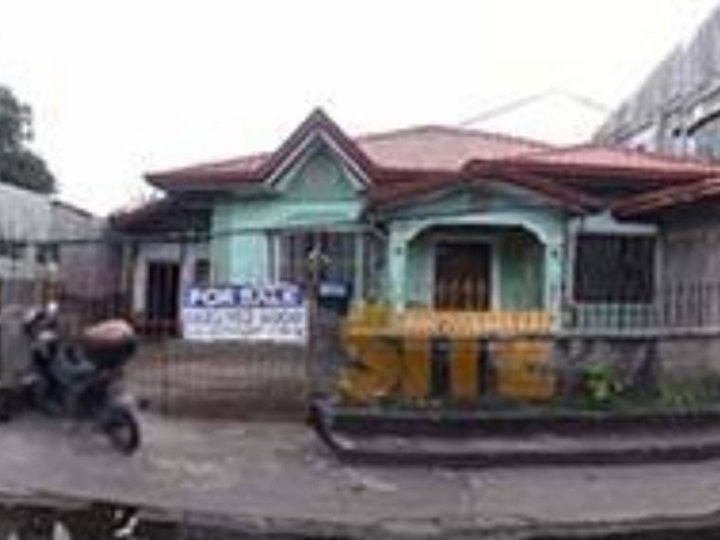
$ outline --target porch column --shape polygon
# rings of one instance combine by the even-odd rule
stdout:
[[[545,271],[544,302],[545,310],[550,313],[552,320],[552,329],[558,329],[560,324],[563,269],[563,263],[562,259],[563,255],[562,244],[559,242],[545,243]]]
[[[395,223],[390,228],[387,246],[388,276],[388,286],[389,298],[392,308],[397,311],[401,311],[405,309],[406,305],[406,288],[405,284],[407,277],[407,248],[408,240],[415,234],[416,230],[410,223]]]
[[[391,231],[390,237],[388,243],[389,279],[389,296],[393,310],[402,311],[405,307],[405,293],[404,289],[406,273],[406,246],[404,236],[397,231]]]
[[[365,285],[368,278],[365,274],[365,270],[367,266],[365,263],[365,236],[364,232],[357,232],[353,235],[354,247],[354,265],[355,269],[354,278],[354,301],[361,306],[365,303],[365,295],[366,297]]]

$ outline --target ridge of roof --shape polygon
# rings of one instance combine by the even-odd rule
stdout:
[[[700,156],[679,156],[672,154],[653,151],[635,149],[622,146],[617,146],[594,142],[585,142],[566,146],[560,146],[546,150],[541,150],[537,152],[532,152],[518,156],[514,159],[522,159],[546,156],[561,155],[584,150],[599,150],[639,157],[643,157],[671,163],[676,163],[680,165],[696,165],[720,171],[720,165]]]
[[[548,150],[557,147],[547,142],[520,136],[496,132],[464,127],[440,124],[419,124],[417,125],[381,131],[363,133],[351,137],[355,142],[366,141],[381,140],[414,133],[426,133],[438,132],[456,136],[479,137],[510,142],[516,142],[521,144],[534,145]]]

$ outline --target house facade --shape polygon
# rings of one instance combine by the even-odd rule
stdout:
[[[351,138],[322,111],[315,111],[273,152],[149,174],[147,180],[165,193],[165,197],[134,211],[114,216],[113,225],[130,240],[125,254],[126,274],[133,289],[133,309],[137,315],[176,320],[182,292],[192,285],[291,282],[306,286],[319,283],[319,293],[344,295],[352,306],[381,303],[396,313],[482,313],[538,320],[557,330],[584,318],[585,311],[610,310],[616,305],[652,306],[661,283],[660,232],[658,222],[615,212],[616,207],[674,186],[689,186],[717,175],[720,170],[709,164],[593,145],[559,148],[532,141],[452,127],[425,126]]]

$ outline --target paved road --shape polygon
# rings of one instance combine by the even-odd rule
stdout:
[[[376,526],[401,534],[427,533],[438,534],[444,529],[520,527],[536,524],[641,520],[658,516],[693,516],[720,510],[720,461],[692,464],[660,466],[496,469],[481,471],[450,471],[406,468],[394,469],[349,468],[338,464],[320,448],[312,435],[299,424],[194,422],[144,416],[145,446],[130,459],[116,454],[101,437],[64,423],[28,416],[0,426],[0,492],[58,494],[150,504],[154,506],[247,517],[318,521],[357,526]]]

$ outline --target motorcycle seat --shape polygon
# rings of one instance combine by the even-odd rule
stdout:
[[[135,333],[130,324],[121,319],[111,319],[96,324],[86,328],[83,333],[82,338],[83,344],[100,346],[105,345],[111,347],[117,346],[135,338]]]
[[[114,362],[123,360],[133,354],[137,343],[136,335],[131,325],[122,319],[111,319],[86,328],[82,335],[79,343],[84,353],[93,360]]]

